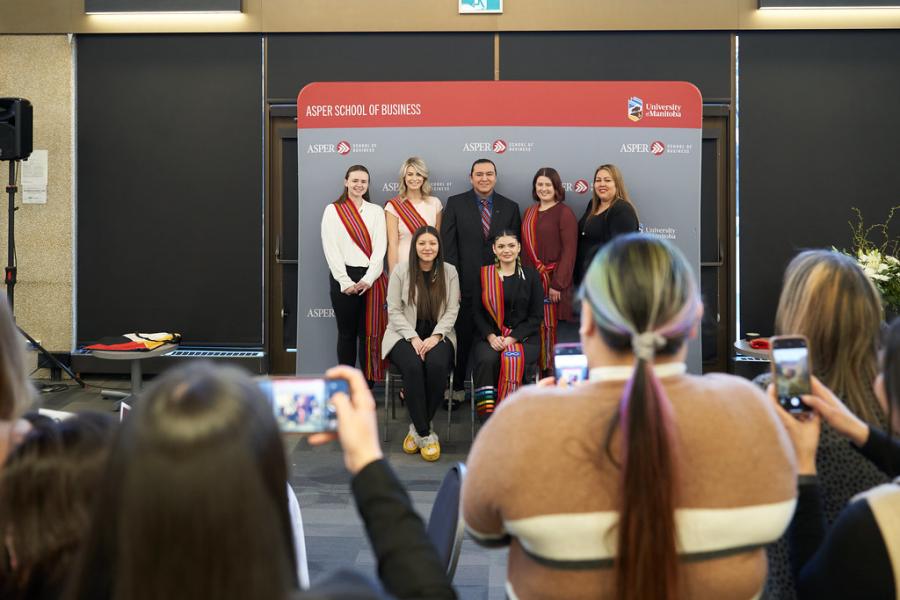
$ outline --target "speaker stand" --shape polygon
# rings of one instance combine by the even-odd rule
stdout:
[[[15,320],[14,305],[14,291],[17,280],[17,273],[15,239],[15,196],[18,189],[16,182],[16,160],[10,160],[9,165],[9,184],[6,189],[9,198],[8,203],[8,259],[5,271],[5,280],[10,311]],[[17,326],[19,331],[28,340],[32,347],[43,355],[52,365],[66,373],[83,388],[87,385],[70,369],[49,352],[22,328]]]

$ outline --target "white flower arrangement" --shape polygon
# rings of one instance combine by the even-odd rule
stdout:
[[[888,232],[888,227],[896,211],[900,206],[894,206],[890,210],[884,223],[866,227],[860,210],[855,207],[851,208],[857,215],[857,223],[850,222],[853,251],[839,251],[854,258],[879,291],[885,308],[895,313],[900,313],[900,261],[897,257],[900,240],[892,240]],[[873,231],[881,234],[882,242],[879,246],[868,238]]]

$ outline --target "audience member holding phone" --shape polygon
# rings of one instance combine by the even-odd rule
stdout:
[[[429,170],[424,160],[418,157],[410,157],[401,165],[400,172],[399,190],[397,196],[389,200],[385,206],[385,211],[387,238],[387,259],[389,272],[393,272],[398,263],[406,261],[409,254],[413,236],[419,228],[427,225],[440,229],[442,206],[440,200],[431,194],[432,189],[429,180]]]
[[[775,319],[775,333],[779,335],[802,335],[807,339],[812,373],[839,397],[862,420],[880,429],[886,429],[885,408],[871,391],[877,372],[877,355],[883,316],[880,295],[855,260],[840,253],[824,250],[810,250],[799,253],[787,267]],[[823,429],[816,456],[818,476],[826,520],[831,525],[851,498],[863,491],[888,481],[887,475],[851,448],[842,436],[826,425]],[[794,589],[786,539],[769,548],[769,579],[766,592],[774,598],[794,598]],[[754,380],[764,388],[771,382],[771,374],[764,374]]]
[[[544,317],[544,293],[540,275],[531,267],[523,265],[520,257],[521,245],[518,238],[518,231],[502,230],[494,239],[492,246],[495,256],[495,264],[481,268],[480,306],[475,312],[475,326],[479,338],[473,349],[473,377],[476,409],[480,417],[486,418],[492,414],[496,405],[521,385],[527,368],[537,363],[540,351],[539,329]]]
[[[590,381],[571,388],[529,386],[506,400],[481,430],[471,449],[463,492],[464,519],[475,540],[490,545],[509,544],[507,589],[510,597],[605,598],[632,600],[755,598],[761,592],[765,573],[764,545],[778,538],[788,525],[796,500],[796,472],[790,443],[767,396],[744,379],[722,374],[695,376],[686,374],[687,339],[695,335],[702,313],[700,293],[687,260],[667,241],[637,233],[615,238],[595,256],[582,287],[581,342],[590,368]]]
[[[431,428],[431,422],[441,403],[453,362],[456,339],[454,326],[459,308],[459,280],[455,267],[444,262],[438,230],[430,226],[424,226],[415,231],[406,262],[402,262],[392,271],[388,288],[388,311],[389,321],[382,345],[382,353],[402,372],[406,403],[412,423],[402,445],[404,452],[411,454],[419,453],[425,461],[435,461],[441,456],[438,436]]]
[[[370,383],[384,379],[384,364],[381,356],[380,345],[388,319],[384,307],[386,299],[387,279],[383,272],[386,243],[385,218],[383,208],[369,201],[369,172],[364,165],[353,165],[346,172],[343,191],[338,199],[326,207],[322,217],[321,232],[323,250],[329,269],[330,296],[338,330],[337,361],[348,366],[356,366],[357,358]]]
[[[522,222],[522,251],[523,263],[536,269],[540,275],[544,292],[544,316],[540,329],[540,352],[539,365],[543,375],[553,370],[555,345],[560,321],[564,323],[573,320],[572,299],[572,277],[577,250],[577,223],[574,213],[564,202],[565,194],[559,174],[554,168],[542,167],[535,174],[532,186],[532,196],[536,204],[526,209]]]
[[[864,422],[851,411],[821,382],[813,377],[811,393],[803,399],[816,412],[790,416],[781,409],[781,418],[793,442],[797,456],[800,479],[798,506],[790,528],[791,564],[796,579],[798,596],[802,599],[895,599],[900,587],[900,484],[883,484],[856,496],[840,514],[829,531],[826,525],[817,473],[817,448],[819,444],[820,421],[825,420],[836,432],[851,440],[859,452],[892,477],[900,474],[900,446],[893,431],[884,432]],[[895,320],[887,332],[882,361],[882,373],[875,379],[874,394],[887,405],[889,415],[900,415],[900,320]]]
[[[76,567],[67,598],[150,600],[159,598],[274,599],[301,598],[347,599],[387,597],[382,591],[351,571],[338,573],[305,592],[298,592],[286,490],[288,470],[284,449],[272,409],[259,386],[242,371],[197,363],[170,370],[155,381],[123,423],[111,452],[105,480],[97,491],[91,528]],[[332,369],[325,376],[348,381],[351,396],[338,392],[332,399],[339,421],[338,432],[314,434],[309,441],[322,442],[339,437],[344,450],[344,463],[353,475],[352,490],[378,562],[380,578],[391,598],[456,598],[442,566],[405,491],[383,458],[378,439],[374,400],[360,371],[343,366]]]

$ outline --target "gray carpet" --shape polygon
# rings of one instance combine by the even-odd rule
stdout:
[[[374,559],[350,494],[349,475],[344,468],[339,446],[335,443],[320,447],[312,447],[301,441],[289,452],[291,481],[300,502],[305,531],[309,569],[312,581],[336,568],[350,567],[376,578]],[[383,444],[385,454],[409,492],[418,512],[427,520],[438,488],[445,473],[456,461],[464,462],[470,446],[470,429],[469,410],[466,406],[453,413],[452,442],[446,442],[446,412],[438,411],[436,429],[442,441],[442,457],[437,463],[427,463],[417,455],[404,455],[400,446],[408,427],[405,410],[398,406],[397,417],[391,424],[391,441]],[[504,588],[507,556],[505,550],[487,550],[478,546],[467,536],[464,542],[454,582],[460,598],[467,600],[500,600],[505,597]],[[100,398],[100,388],[128,388],[128,379],[89,379],[91,386],[83,390],[70,384],[65,390],[41,394],[43,407],[74,412],[89,410],[111,410],[116,402]],[[383,410],[379,408],[379,425],[383,423]]]

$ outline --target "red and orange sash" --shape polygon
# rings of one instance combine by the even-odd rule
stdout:
[[[386,296],[387,288],[387,278],[383,272],[366,293],[366,308],[365,357],[363,361],[365,375],[368,380],[380,381],[384,379],[385,362],[381,357],[381,341],[387,326]],[[353,201],[349,200],[334,203],[337,214],[352,240],[367,257],[371,258],[373,248],[371,238],[367,228]]]
[[[537,225],[539,209],[539,205],[534,205],[526,209],[522,224],[522,239],[525,252],[540,274],[544,292],[544,317],[540,329],[540,336],[541,340],[539,365],[542,371],[553,368],[554,348],[557,339],[558,311],[558,305],[550,301],[549,296],[552,273],[557,269],[558,263],[543,263],[537,256]]]
[[[511,330],[504,325],[505,312],[503,282],[495,265],[481,267],[482,300],[484,307],[497,325],[504,337],[510,336]],[[524,346],[520,341],[500,352],[500,368],[498,381],[497,404],[521,385],[524,374],[525,363]]]
[[[402,200],[399,196],[389,200],[389,202],[395,209],[400,219],[413,235],[419,228],[427,225],[426,221],[409,200]]]

